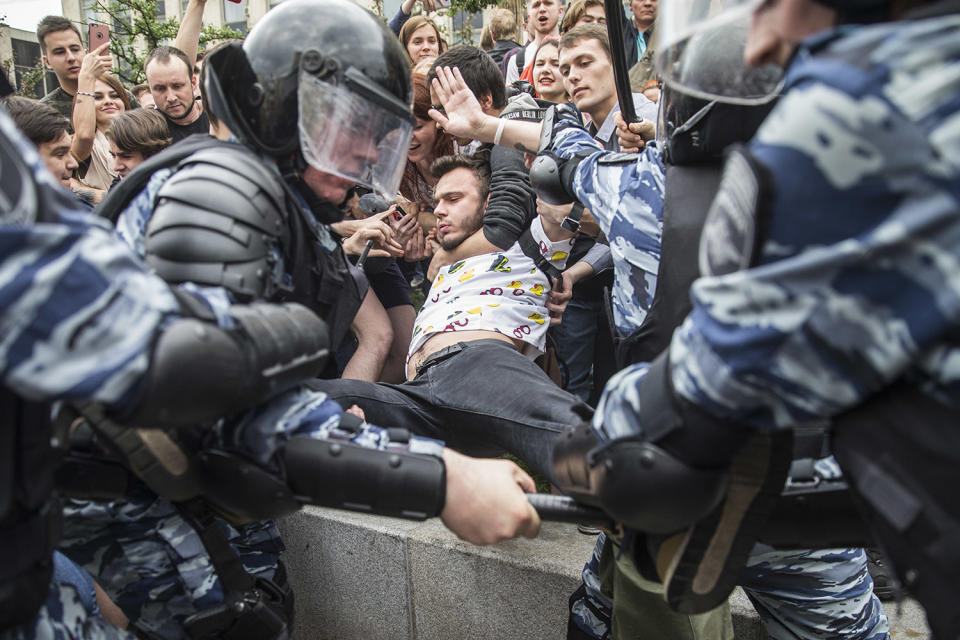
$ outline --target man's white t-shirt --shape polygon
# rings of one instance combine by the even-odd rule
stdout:
[[[440,332],[485,330],[497,332],[522,341],[532,347],[524,351],[533,358],[543,352],[550,318],[546,306],[551,286],[547,277],[521,249],[518,242],[505,251],[479,255],[454,263],[440,270],[416,319],[407,358],[414,354],[429,337]],[[539,216],[531,222],[531,231],[542,253],[558,270],[563,270],[575,238],[554,242],[548,240]]]

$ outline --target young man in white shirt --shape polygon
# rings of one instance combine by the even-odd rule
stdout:
[[[495,455],[507,450],[530,464],[538,473],[551,478],[551,450],[556,434],[593,412],[581,399],[557,387],[532,360],[543,351],[550,322],[549,298],[551,283],[542,269],[522,250],[519,241],[506,250],[472,256],[441,268],[415,323],[407,364],[407,382],[400,384],[369,383],[353,380],[320,380],[310,383],[344,406],[359,405],[369,420],[407,429],[417,434],[440,438],[453,448],[479,455]],[[431,169],[438,182],[436,186],[437,244],[450,251],[480,228],[489,185],[489,167],[482,157],[450,156],[438,159]],[[562,270],[575,235],[538,216],[531,224],[530,232],[541,257]]]

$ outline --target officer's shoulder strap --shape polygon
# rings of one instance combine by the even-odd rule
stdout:
[[[161,169],[175,166],[187,157],[202,149],[213,147],[225,147],[236,148],[240,146],[235,143],[224,142],[205,134],[197,134],[188,137],[146,160],[122,180],[105,197],[94,211],[114,224],[122,212],[143,189],[155,172]]]
[[[532,234],[531,226],[529,224],[517,240],[523,253],[534,262],[539,269],[546,275],[551,285],[561,277],[561,273],[540,251],[539,244]]]

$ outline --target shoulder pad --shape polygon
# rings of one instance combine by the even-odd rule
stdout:
[[[210,147],[194,153],[179,164],[177,171],[158,191],[153,213],[148,224],[144,243],[147,263],[170,283],[191,282],[204,285],[225,287],[241,299],[257,299],[271,296],[280,280],[273,275],[283,269],[277,264],[286,231],[286,198],[281,176],[250,151],[242,148]]]
[[[631,164],[637,161],[639,155],[635,153],[614,152],[612,153],[606,153],[599,156],[598,164],[605,165]]]

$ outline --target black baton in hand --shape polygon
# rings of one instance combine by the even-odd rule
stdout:
[[[599,527],[611,530],[615,527],[614,521],[602,510],[592,507],[581,505],[571,498],[567,496],[548,494],[527,494],[528,501],[537,511],[541,520],[572,523]]]
[[[607,32],[610,45],[611,62],[613,67],[615,86],[621,113],[624,120],[628,125],[638,120],[635,110],[624,49],[623,35],[624,31],[624,8],[620,0],[604,0]]]

